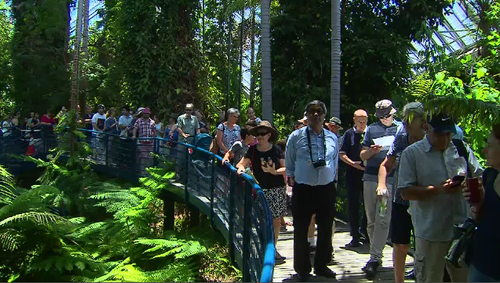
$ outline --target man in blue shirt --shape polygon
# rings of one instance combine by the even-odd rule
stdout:
[[[300,281],[306,281],[310,278],[311,264],[309,254],[309,245],[307,237],[308,229],[312,215],[316,213],[316,223],[318,228],[317,245],[314,262],[314,268],[316,275],[332,278],[337,275],[326,266],[331,260],[332,250],[332,229],[335,213],[335,205],[336,191],[334,180],[337,169],[338,159],[337,136],[329,131],[322,128],[327,111],[325,104],[315,99],[305,107],[308,125],[293,132],[288,139],[285,159],[286,163],[286,170],[289,185],[293,187],[292,204],[292,211],[294,227],[294,268]]]
[[[360,155],[361,159],[366,162],[363,179],[364,183],[364,190],[363,194],[364,200],[365,210],[367,218],[367,230],[370,242],[370,259],[363,270],[366,273],[367,279],[372,280],[375,276],[382,262],[382,253],[386,243],[388,236],[391,217],[392,201],[389,200],[392,181],[393,172],[387,176],[388,182],[388,188],[384,191],[377,191],[378,175],[380,165],[385,158],[388,151],[394,140],[394,137],[401,123],[395,120],[394,117],[396,110],[392,105],[392,101],[385,99],[376,103],[376,111],[375,116],[380,120],[369,126],[366,131],[362,145],[362,149]]]

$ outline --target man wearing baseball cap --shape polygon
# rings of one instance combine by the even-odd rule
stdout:
[[[386,144],[393,141],[398,128],[402,124],[394,119],[394,115],[396,112],[391,100],[386,99],[376,102],[376,111],[375,116],[380,120],[369,126],[366,131],[362,145],[362,149],[360,155],[361,159],[366,162],[365,172],[363,177],[364,187],[363,197],[367,219],[367,229],[370,242],[370,259],[362,270],[366,273],[367,279],[371,280],[376,276],[378,269],[382,263],[383,251],[388,237],[391,217],[392,201],[389,201],[393,172],[387,176],[388,180],[388,188],[384,191],[377,191],[378,183],[378,175],[380,165],[385,158],[389,148]]]
[[[339,131],[343,129],[341,125],[341,120],[337,117],[331,117],[329,121],[326,123],[325,124],[331,132],[335,133],[338,137],[339,134]]]
[[[457,268],[446,262],[445,258],[451,246],[454,233],[453,225],[463,223],[468,217],[470,207],[462,195],[462,190],[465,182],[452,179],[457,176],[480,177],[483,170],[479,164],[473,152],[463,141],[451,139],[456,132],[455,123],[451,117],[445,113],[438,113],[429,117],[425,127],[427,134],[423,139],[410,145],[402,152],[398,177],[398,187],[404,200],[410,200],[410,212],[415,234],[415,267],[417,282],[442,282],[445,266],[452,282],[466,282],[468,277],[468,267]]]

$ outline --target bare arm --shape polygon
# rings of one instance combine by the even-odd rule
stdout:
[[[234,153],[230,151],[227,151],[224,156],[223,160],[222,161],[223,164],[227,162],[229,162],[230,159],[234,157]]]
[[[378,178],[378,187],[387,189],[386,184],[386,178],[388,174],[392,171],[394,166],[396,162],[396,157],[394,156],[387,156],[381,164],[379,169]]]
[[[356,169],[364,171],[366,169],[359,164],[362,162],[358,161],[354,161],[349,158],[344,152],[340,152],[339,154],[339,158],[345,163],[352,167],[356,168]]]
[[[401,195],[404,200],[423,200],[438,194],[439,188],[432,186],[423,187],[417,186],[411,186],[413,187],[403,188],[405,189],[400,189]]]
[[[238,164],[236,165],[237,171],[238,169],[237,173],[240,174],[245,173],[246,169],[249,165],[250,163],[250,159],[245,157],[246,158],[242,158]]]
[[[368,160],[369,159],[379,152],[381,152],[380,151],[382,147],[378,145],[372,145],[368,148],[363,146],[363,147],[360,154],[360,158],[364,161]]]
[[[223,131],[219,129],[217,131],[217,135],[216,137],[218,145],[222,152],[227,152],[228,150],[224,144],[223,141]]]

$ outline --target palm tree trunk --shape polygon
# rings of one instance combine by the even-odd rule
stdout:
[[[239,69],[240,73],[239,74],[239,87],[237,101],[237,109],[241,109],[241,102],[243,83],[242,84],[243,78],[243,60],[244,40],[244,27],[245,21],[244,17],[245,7],[245,3],[243,3],[243,7],[241,11],[240,33],[240,43],[239,64]]]
[[[82,29],[83,12],[85,0],[79,0],[78,3],[77,21],[75,31],[76,31],[76,35],[74,49],[73,62],[72,85],[71,98],[70,102],[72,111],[77,109],[78,89],[79,60],[81,43]]]
[[[270,34],[270,0],[261,0],[261,31],[262,35],[261,40],[262,50],[261,48],[262,56],[262,118],[272,122],[273,118],[272,101],[272,87],[271,64],[271,57]]]
[[[331,116],[340,117],[341,89],[341,23],[340,0],[331,0],[331,28],[332,32],[331,37],[331,89],[330,112]]]
[[[86,68],[85,64],[87,60],[88,55],[88,51],[89,19],[89,8],[90,0],[85,0],[83,15],[84,20],[83,25],[83,32],[82,55],[81,60],[84,64],[80,71],[81,71],[80,77],[81,79],[79,96],[80,112],[81,117],[85,117],[84,116],[86,109],[86,95],[87,91],[86,86],[87,81],[86,72]]]
[[[226,105],[226,110],[230,108],[230,104],[231,84],[231,66],[232,38],[232,13],[229,14],[228,35],[228,40],[227,53],[228,59],[227,63],[228,63],[227,69],[228,67],[227,74],[227,84]]]
[[[255,6],[252,7],[251,26],[251,42],[250,46],[251,46],[250,68],[250,107],[254,107],[255,84],[254,68],[255,54],[255,24],[256,10]]]

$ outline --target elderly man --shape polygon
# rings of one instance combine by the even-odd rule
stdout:
[[[307,239],[308,229],[312,215],[316,213],[316,221],[318,228],[317,250],[315,255],[314,264],[315,273],[319,276],[334,278],[337,274],[326,266],[331,261],[332,249],[332,229],[335,213],[335,204],[336,190],[334,180],[338,158],[337,139],[336,135],[324,129],[323,125],[327,111],[325,104],[316,100],[309,103],[305,109],[307,115],[308,125],[293,132],[288,139],[285,159],[286,163],[286,173],[289,185],[293,187],[292,208],[294,231],[294,266],[298,279],[305,282],[310,278],[311,264],[309,254],[309,244]]]
[[[364,109],[359,109],[354,112],[353,122],[354,120],[354,127],[350,128],[345,132],[339,154],[341,160],[348,165],[346,172],[346,183],[348,206],[348,214],[350,229],[350,233],[352,237],[352,241],[345,246],[348,247],[359,247],[362,240],[366,240],[367,235],[366,228],[366,215],[363,209],[363,214],[361,228],[360,225],[360,217],[359,213],[360,209],[360,204],[363,200],[363,175],[365,169],[361,161],[360,154],[362,147],[362,143],[367,125],[368,118],[368,114]]]
[[[380,165],[385,158],[399,126],[402,124],[394,119],[395,110],[392,105],[392,101],[385,99],[376,103],[376,111],[375,116],[380,120],[369,126],[366,131],[362,145],[360,156],[362,160],[366,161],[366,165],[363,179],[364,183],[364,202],[367,219],[367,225],[368,235],[370,239],[370,258],[363,270],[369,280],[374,278],[382,262],[383,252],[388,237],[391,217],[392,202],[388,201],[390,196],[388,192],[391,188],[393,172],[388,175],[389,181],[388,190],[384,191],[377,191],[378,173]]]
[[[452,282],[466,282],[468,277],[468,267],[457,268],[446,262],[445,257],[452,243],[454,224],[463,223],[469,215],[469,205],[462,196],[462,190],[465,182],[458,181],[453,177],[458,176],[480,177],[483,171],[471,149],[462,140],[452,140],[452,135],[456,133],[456,128],[452,118],[445,113],[441,113],[429,119],[426,125],[427,135],[421,140],[412,144],[402,152],[399,171],[398,184],[403,199],[410,200],[410,212],[416,238],[415,269],[418,282],[443,282],[444,268],[445,266]]]
[[[182,138],[184,143],[191,143],[194,139],[195,135],[199,133],[200,129],[200,126],[198,118],[196,116],[192,115],[193,111],[193,104],[189,103],[190,104],[186,104],[185,113],[179,116],[177,122],[178,126],[178,130]]]

